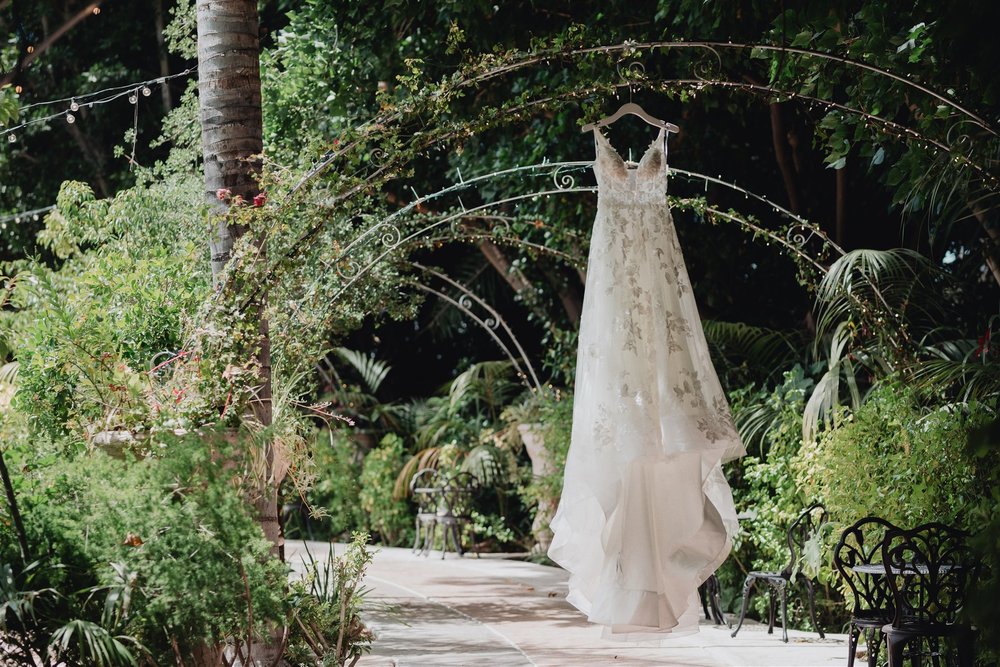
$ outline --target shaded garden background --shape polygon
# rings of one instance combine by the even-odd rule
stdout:
[[[30,583],[67,592],[105,585],[135,592],[135,605],[111,618],[84,596],[62,598],[44,611],[56,628],[75,617],[158,656],[171,654],[182,639],[214,641],[287,613],[273,562],[205,442],[226,450],[235,431],[251,471],[261,442],[275,443],[292,466],[282,489],[289,536],[343,537],[360,528],[388,545],[413,539],[406,480],[420,465],[472,469],[487,487],[471,538],[485,548],[530,551],[535,508],[558,497],[558,473],[534,479],[516,426],[541,423],[550,456],[558,462],[568,446],[576,333],[594,196],[559,194],[460,218],[445,234],[393,242],[455,208],[430,202],[388,228],[379,222],[411,202],[469,177],[533,163],[591,159],[593,141],[578,128],[630,99],[683,128],[670,144],[671,165],[722,179],[778,204],[815,225],[803,259],[778,241],[803,232],[794,220],[735,190],[677,177],[672,183],[678,229],[715,360],[750,452],[727,471],[740,507],[758,513],[721,576],[729,605],[746,569],[782,564],[782,528],[810,500],[823,500],[839,526],[874,512],[907,526],[935,518],[972,529],[982,556],[994,565],[998,544],[995,414],[1000,378],[991,337],[997,311],[997,42],[980,36],[999,16],[990,3],[958,2],[943,13],[936,3],[827,2],[777,9],[755,3],[650,2],[442,3],[332,3],[288,0],[260,3],[264,121],[263,205],[232,209],[268,254],[248,242],[239,250],[221,297],[211,288],[195,82],[181,76],[140,95],[8,130],[64,111],[85,92],[154,79],[195,65],[192,2],[103,2],[0,90],[0,211],[7,293],[2,319],[4,374],[3,451],[20,503],[32,558],[20,553],[8,504],[0,512],[0,558],[19,588],[27,561],[61,564]],[[427,298],[413,284],[427,279],[411,263],[434,267],[493,305],[524,346],[546,386],[528,391],[489,337],[444,300]],[[0,3],[4,73],[81,9],[84,2]],[[275,371],[274,425],[263,427],[244,416],[258,384],[250,300],[267,291]],[[838,584],[824,556],[807,564],[825,585],[823,622],[834,626],[847,618]],[[166,612],[190,587],[230,592],[183,617]],[[645,146],[649,127],[625,120],[610,129],[616,147]],[[209,567],[205,580],[191,581],[168,564],[195,551]],[[120,462],[96,446],[108,432],[136,434]],[[504,194],[485,187],[461,205],[472,206]],[[389,256],[351,283],[353,272],[388,249]],[[5,217],[56,204],[40,216]]]

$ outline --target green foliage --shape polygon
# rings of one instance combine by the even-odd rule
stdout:
[[[863,405],[844,417],[839,427],[821,435],[816,443],[805,448],[797,464],[800,468],[798,476],[812,494],[824,498],[831,513],[844,526],[863,516],[875,514],[902,526],[912,526],[929,521],[937,521],[978,531],[979,524],[969,524],[972,509],[990,501],[992,488],[996,485],[995,468],[989,460],[975,461],[961,445],[970,430],[980,428],[992,419],[992,411],[977,403],[923,407],[912,389],[900,384],[887,384],[873,390]]]
[[[310,483],[304,491],[307,510],[313,514],[310,519],[313,538],[340,539],[354,531],[367,528],[367,517],[361,506],[359,483],[363,453],[350,435],[350,430],[341,428],[321,431],[317,433],[311,447],[311,455],[307,461]],[[288,536],[305,537],[304,517],[300,517],[285,526]]]
[[[0,127],[13,124],[18,118],[18,98],[13,88],[8,84],[0,88]]]
[[[413,520],[411,508],[405,500],[397,497],[393,492],[396,480],[403,467],[406,457],[403,440],[395,434],[387,434],[381,441],[377,447],[369,452],[365,458],[361,471],[359,501],[366,516],[369,529],[380,536],[383,544],[394,546],[412,541]]]
[[[801,446],[802,411],[813,384],[800,366],[784,373],[783,382],[772,390],[755,390],[750,386],[729,395],[735,419],[749,454],[727,470],[737,509],[749,516],[742,520],[730,564],[719,571],[725,589],[736,595],[748,570],[781,571],[788,562],[787,529],[806,507],[822,496],[813,496],[798,477],[795,465]],[[817,578],[820,583],[818,606],[821,613],[828,607],[830,594],[826,586],[834,577],[828,556],[832,548],[831,533],[816,536],[794,566],[796,570]],[[797,623],[805,622],[807,611],[796,597],[789,610],[790,618]],[[766,612],[766,595],[756,595],[753,602],[761,618]]]
[[[317,665],[353,665],[359,657],[370,651],[374,636],[364,625],[360,617],[361,605],[365,592],[361,587],[364,575],[375,554],[367,548],[368,534],[356,531],[343,556],[336,556],[334,546],[330,543],[327,558],[320,563],[307,549],[306,571],[303,578],[291,584],[288,596],[291,613],[291,632],[284,658],[296,667],[313,667]]]
[[[223,444],[197,436],[163,442],[162,457],[130,462],[114,460],[99,452],[29,465],[18,487],[26,527],[34,553],[44,554],[44,565],[35,575],[34,588],[60,591],[43,609],[36,608],[32,636],[44,640],[50,636],[74,650],[99,651],[118,642],[152,656],[156,660],[173,660],[175,642],[188,654],[198,643],[226,636],[247,636],[248,605],[253,604],[254,632],[263,635],[267,623],[282,622],[285,568],[270,556],[270,543],[263,538],[242,495],[221,463],[234,457]]]
[[[519,427],[536,430],[541,439],[545,457],[549,467],[546,474],[535,475],[526,469],[527,481],[519,487],[518,491],[525,505],[536,511],[540,500],[555,505],[561,496],[565,464],[570,444],[573,416],[573,392],[554,388],[549,384],[539,390],[533,389],[521,402],[511,405],[501,414],[508,427],[508,437],[522,439]]]
[[[207,274],[201,266],[204,249],[190,237],[192,229],[190,211],[186,217],[173,199],[190,196],[190,183],[161,183],[139,191],[125,191],[111,201],[97,200],[86,185],[67,181],[60,194],[59,208],[48,216],[46,229],[39,239],[67,260],[56,270],[36,262],[18,263],[12,306],[0,319],[0,330],[20,362],[16,406],[31,417],[35,428],[53,438],[69,432],[78,438],[100,431],[147,425],[158,404],[168,402],[155,378],[147,372],[159,354],[179,351],[183,345],[184,328],[207,292]]]
[[[797,480],[793,463],[801,447],[801,414],[813,382],[805,377],[801,368],[784,373],[783,383],[773,390],[741,391],[730,395],[734,418],[744,438],[749,454],[739,462],[739,477],[733,481],[734,499],[738,508],[752,511],[757,516],[752,520],[741,524],[741,543],[737,553],[738,561],[756,569],[779,570],[786,564],[788,557],[785,530],[812,499]]]

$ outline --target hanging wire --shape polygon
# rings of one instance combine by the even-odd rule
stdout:
[[[15,132],[31,125],[45,122],[62,117],[69,123],[74,123],[76,119],[75,112],[82,108],[91,107],[111,102],[125,96],[138,99],[138,95],[147,96],[151,93],[151,86],[164,84],[170,80],[190,75],[196,69],[192,67],[180,72],[147,80],[55,100],[33,103],[19,108],[19,114],[36,107],[68,104],[68,110],[64,110],[42,117],[31,119],[17,125],[0,129],[0,137],[8,136],[8,143],[13,143],[16,139]]]
[[[45,207],[24,211],[17,213],[0,216],[0,224],[5,224],[12,222],[19,224],[23,221],[31,220],[35,221],[39,220],[41,215],[45,214],[57,207],[54,205],[50,205]]]

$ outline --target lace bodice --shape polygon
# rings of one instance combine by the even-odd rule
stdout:
[[[635,168],[630,168],[604,135],[596,127],[594,131],[596,147],[594,170],[598,185],[599,201],[611,200],[621,204],[636,203],[665,202],[664,194],[667,186],[667,172],[666,157],[663,151],[665,130],[661,129],[659,134],[652,141]]]

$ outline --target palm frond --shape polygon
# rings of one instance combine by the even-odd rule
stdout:
[[[864,319],[869,323],[890,333],[898,332],[906,322],[935,322],[941,309],[940,288],[930,288],[948,277],[928,258],[910,249],[895,248],[887,250],[858,249],[848,252],[833,263],[817,287],[817,340],[821,340],[837,328],[839,324],[852,318]]]
[[[367,355],[361,352],[344,347],[338,347],[334,349],[338,356],[356,371],[370,394],[375,394],[387,375],[391,371],[391,366],[385,362],[377,359],[372,355]]]
[[[830,423],[835,410],[841,403],[841,378],[845,380],[852,407],[860,405],[862,398],[857,384],[855,364],[845,354],[851,339],[850,327],[847,322],[841,322],[829,340],[828,369],[816,384],[803,410],[802,431],[804,440],[810,442],[815,439],[821,422]]]
[[[495,486],[506,481],[507,477],[507,470],[509,466],[510,452],[490,443],[482,443],[473,448],[467,453],[462,462],[461,470],[470,473],[478,479],[480,484],[487,486]]]
[[[414,475],[419,471],[425,468],[436,468],[441,452],[441,447],[430,447],[421,450],[412,456],[404,465],[397,477],[393,490],[393,496],[398,499],[405,498],[409,496],[409,484]]]
[[[61,658],[80,658],[81,663],[91,663],[98,667],[115,667],[135,665],[137,661],[134,655],[119,637],[112,636],[107,630],[95,623],[81,619],[75,619],[58,628],[51,637],[49,647]]]
[[[0,384],[13,385],[15,384],[19,373],[19,363],[16,361],[11,361],[0,366]]]
[[[961,388],[960,401],[967,402],[973,400],[981,400],[994,399],[1000,395],[1000,363],[983,363],[961,359],[938,358],[920,362],[910,368],[911,378],[921,390],[937,393],[955,388]]]
[[[723,359],[732,364],[745,363],[752,368],[764,371],[767,379],[779,374],[798,361],[801,341],[796,341],[792,335],[771,329],[753,326],[745,323],[704,320],[703,326],[713,359]]]

